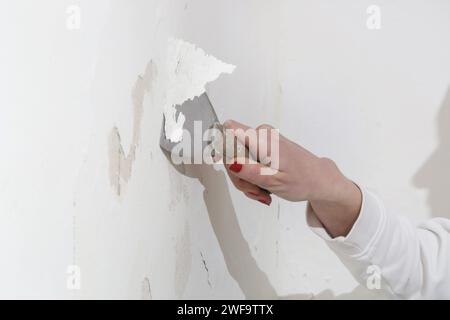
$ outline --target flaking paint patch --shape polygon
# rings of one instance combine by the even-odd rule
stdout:
[[[125,186],[131,178],[133,168],[133,164],[136,159],[136,153],[140,140],[144,98],[152,90],[151,95],[158,104],[158,108],[162,109],[165,120],[164,131],[167,138],[174,142],[179,142],[182,137],[183,126],[185,119],[184,115],[176,111],[175,106],[179,105],[204,93],[206,84],[215,80],[223,73],[232,73],[235,69],[234,65],[227,64],[207,54],[201,49],[190,43],[177,39],[169,39],[165,57],[157,62],[158,66],[152,61],[148,64],[145,73],[137,78],[132,94],[134,113],[132,140],[127,153],[122,145],[120,132],[117,126],[113,127],[109,135],[109,171],[110,183],[119,198],[123,193]],[[175,199],[173,206],[177,203],[179,199]]]
[[[175,250],[176,254],[175,275],[175,293],[177,298],[182,298],[184,292],[191,272],[192,257],[191,250],[191,245],[190,232],[188,223],[186,223],[183,234],[177,241]]]
[[[150,281],[148,277],[144,277],[143,281],[142,282],[142,297],[141,295],[142,300],[152,300],[151,286]]]
[[[222,73],[230,74],[234,71],[235,66],[223,62],[212,56],[207,54],[201,49],[192,44],[179,39],[169,39],[167,55],[167,78],[165,79],[166,87],[166,99],[163,110],[165,120],[164,131],[167,139],[175,143],[181,141],[183,133],[183,126],[185,121],[185,117],[182,112],[178,112],[175,107],[204,93],[206,84],[216,80]]]
[[[145,96],[151,91],[154,81],[157,75],[156,65],[151,60],[147,66],[144,74],[139,76],[135,83],[132,93],[133,111],[133,128],[132,139],[127,155],[125,152],[122,145],[119,129],[115,126],[111,130],[108,141],[109,157],[109,171],[110,183],[117,195],[120,196],[123,192],[123,188],[130,179],[131,177],[133,164],[136,158],[136,151],[139,145],[141,133],[141,126],[143,114]]]

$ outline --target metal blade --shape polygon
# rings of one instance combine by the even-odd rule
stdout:
[[[217,115],[209,99],[208,95],[205,93],[200,96],[185,102],[181,105],[176,106],[177,111],[183,113],[186,119],[184,124],[183,129],[186,130],[183,134],[183,139],[180,143],[185,139],[185,135],[189,133],[192,144],[191,155],[194,156],[194,146],[193,142],[194,136],[194,125],[196,121],[200,121],[202,124],[202,129],[201,136],[209,129],[219,122]],[[174,143],[167,139],[164,131],[165,119],[163,122],[160,138],[160,147],[170,153],[171,153],[173,149],[178,143]],[[202,144],[202,151],[209,143],[204,141]]]

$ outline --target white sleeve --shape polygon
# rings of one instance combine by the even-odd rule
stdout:
[[[380,280],[381,288],[398,297],[412,299],[450,299],[450,220],[442,218],[431,219],[417,228],[412,225],[407,219],[387,213],[383,205],[376,195],[361,187],[363,195],[363,202],[361,211],[358,218],[349,234],[345,237],[339,237],[332,239],[318,219],[309,205],[307,212],[307,221],[312,230],[326,241],[329,246],[338,256],[351,272],[356,279],[365,286],[377,286],[377,275]]]

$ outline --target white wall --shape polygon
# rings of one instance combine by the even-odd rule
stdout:
[[[259,298],[263,297],[320,298],[370,297],[363,287],[359,287],[329,249],[307,229],[304,219],[304,205],[275,200],[270,209],[249,201],[233,189],[223,174],[208,168],[173,168],[158,147],[163,112],[152,92],[145,92],[142,117],[136,113],[136,86],[150,61],[162,63],[169,36],[187,40],[238,69],[230,76],[224,76],[207,87],[220,119],[234,118],[252,125],[271,122],[285,134],[320,155],[334,158],[348,176],[376,190],[391,209],[418,221],[433,215],[449,215],[450,207],[440,189],[449,187],[447,139],[450,129],[448,110],[450,106],[450,45],[448,41],[450,5],[447,1],[319,1],[231,0],[152,1],[22,0],[13,2],[1,1],[0,20],[0,88],[0,144],[2,152],[0,163],[0,298]],[[137,124],[141,131],[129,181],[122,185],[119,197],[109,180],[111,130],[117,126],[124,152],[128,153]],[[366,8],[372,4],[380,5],[382,16],[380,31],[366,29]],[[73,3],[81,7],[81,30],[66,29],[67,7]],[[81,290],[67,289],[67,267],[76,264],[81,270]]]

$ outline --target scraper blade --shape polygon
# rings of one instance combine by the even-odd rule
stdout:
[[[194,163],[194,138],[200,136],[202,138],[207,130],[215,127],[221,130],[222,126],[221,126],[216,113],[211,103],[207,94],[203,92],[203,94],[195,98],[175,107],[177,111],[177,117],[179,112],[182,112],[186,119],[183,128],[183,137],[181,142],[175,143],[166,138],[165,129],[165,118],[163,121],[160,138],[160,147],[171,154],[173,150],[179,143],[183,143],[188,138],[191,143],[191,163]],[[196,132],[194,136],[194,127],[196,122],[201,124],[201,132]],[[202,141],[202,150],[211,143],[208,141]],[[185,157],[181,153],[180,156]],[[185,136],[189,134],[189,137]]]

